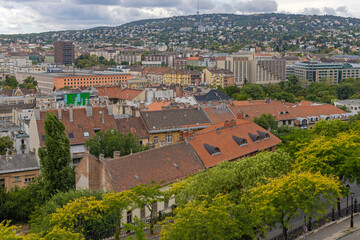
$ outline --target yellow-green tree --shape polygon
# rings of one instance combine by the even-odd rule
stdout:
[[[162,223],[161,240],[174,240],[191,239],[195,240],[210,239],[215,240],[254,239],[256,235],[253,227],[254,225],[254,220],[246,210],[242,209],[242,205],[235,204],[229,200],[228,196],[219,194],[214,198],[210,200],[205,200],[201,201],[195,200],[190,201],[182,207],[177,208],[175,211],[175,216],[166,218]]]
[[[154,225],[154,221],[153,220],[155,214],[156,216],[156,210],[157,208],[155,206],[158,202],[167,201],[167,194],[161,190],[161,185],[157,184],[153,180],[150,185],[147,185],[141,184],[131,189],[134,193],[135,195],[134,199],[135,205],[136,207],[141,208],[146,207],[150,212],[150,233],[153,234]]]
[[[133,192],[131,191],[122,191],[124,192],[116,193],[110,192],[104,195],[103,197],[104,205],[108,207],[110,211],[114,212],[115,216],[116,225],[117,231],[115,235],[115,239],[119,239],[121,231],[120,227],[121,227],[122,214],[124,210],[133,207],[134,203],[133,199],[135,197]]]
[[[247,196],[243,198],[243,202],[247,204],[251,210],[263,216],[264,223],[270,226],[275,226],[276,223],[280,223],[283,230],[283,234],[286,240],[290,221],[293,217],[303,213],[310,217],[316,217],[320,214],[325,213],[328,205],[334,205],[341,194],[340,181],[333,177],[324,176],[319,173],[301,172],[299,173],[293,172],[279,178],[271,179],[267,184],[259,186],[249,191],[249,197]]]
[[[57,211],[51,215],[50,224],[56,227],[67,229],[73,232],[80,233],[84,235],[88,235],[91,234],[93,229],[96,229],[96,225],[101,225],[102,217],[108,206],[104,205],[103,200],[96,200],[95,197],[82,197],[70,202],[62,208],[57,209]]]

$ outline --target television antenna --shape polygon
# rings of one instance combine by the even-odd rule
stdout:
[[[197,5],[197,15],[201,14],[200,13],[200,0],[198,0]]]

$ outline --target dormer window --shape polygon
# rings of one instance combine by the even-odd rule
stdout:
[[[244,146],[249,144],[248,143],[246,139],[240,137],[234,136],[232,136],[233,140],[240,146]]]
[[[204,144],[204,146],[208,153],[212,156],[216,155],[221,153],[220,149],[218,147],[207,144]]]
[[[257,131],[257,132],[261,138],[261,139],[266,140],[264,139],[269,139],[270,137],[270,135],[269,134],[265,132]]]
[[[69,139],[73,139],[74,138],[74,134],[72,132],[68,133],[68,135]]]
[[[89,137],[89,132],[84,132],[83,135],[84,133],[84,137]]]
[[[248,134],[252,141],[256,143],[257,142],[261,141],[261,137],[258,135],[250,133],[248,133]]]

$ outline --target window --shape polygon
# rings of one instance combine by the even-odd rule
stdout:
[[[42,141],[45,141],[45,135],[42,135],[41,138]]]
[[[144,205],[141,209],[140,213],[140,217],[141,219],[145,219],[146,215],[144,214],[146,214],[145,210],[145,206]]]
[[[286,120],[283,120],[283,125],[286,125]]]
[[[34,177],[30,178],[26,178],[24,179],[24,183],[29,183],[35,179]]]
[[[153,215],[156,216],[157,214],[157,210],[158,212],[157,206],[157,202],[156,202],[152,205]]]
[[[164,209],[167,209],[169,206],[169,201],[168,200],[164,202]]]
[[[132,221],[132,211],[130,210],[128,211],[127,212],[127,223],[131,223]]]
[[[5,179],[0,179],[0,186],[5,187]]]
[[[95,134],[101,130],[99,129],[94,129],[94,132]]]
[[[20,182],[20,176],[16,176],[15,178],[14,176],[14,182]]]
[[[166,143],[172,143],[172,135],[167,135],[166,138]]]
[[[84,133],[84,137],[89,137],[89,132],[84,132],[83,135]]]
[[[158,144],[158,136],[155,136],[154,139],[154,144]]]
[[[291,120],[288,120],[288,125],[291,125]]]
[[[73,139],[74,138],[74,134],[72,132],[68,133],[68,135],[69,139]]]
[[[76,165],[78,165],[81,161],[82,158],[74,158],[73,160],[73,164]]]

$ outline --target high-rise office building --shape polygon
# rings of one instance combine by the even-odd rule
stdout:
[[[56,41],[58,42],[54,42],[54,60],[55,64],[70,65],[74,62],[74,47],[73,42],[69,41]]]

